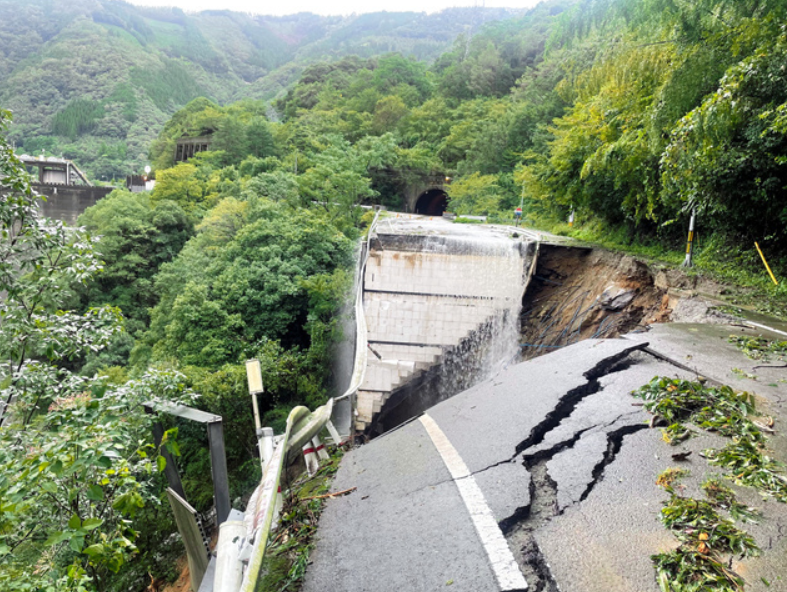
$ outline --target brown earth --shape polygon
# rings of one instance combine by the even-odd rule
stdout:
[[[157,587],[155,582],[152,582],[145,592],[188,592],[191,590],[190,573],[186,557],[184,556],[179,559],[177,568],[180,572],[180,574],[175,582],[159,587]]]
[[[717,296],[725,292],[725,287],[702,278],[687,275],[678,269],[653,269],[642,261],[622,253],[597,249],[547,245],[542,244],[535,273],[526,291],[521,319],[522,358],[528,359],[584,339],[612,337],[646,328],[650,324],[676,320],[698,322],[728,321],[729,317],[717,312],[709,302],[698,294]]]

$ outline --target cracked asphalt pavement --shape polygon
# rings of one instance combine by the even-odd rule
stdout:
[[[572,592],[659,591],[650,555],[675,548],[676,540],[659,522],[659,512],[667,496],[654,482],[660,472],[675,464],[670,455],[681,450],[694,452],[684,465],[692,471],[686,485],[690,493],[713,471],[699,453],[719,439],[708,434],[687,441],[677,449],[664,444],[658,429],[648,429],[649,416],[629,393],[657,375],[692,378],[697,374],[758,393],[779,427],[787,392],[783,371],[769,369],[764,382],[743,379],[729,368],[746,368],[749,361],[725,339],[740,328],[660,324],[653,331],[620,339],[585,341],[509,368],[428,410],[466,467],[466,475],[453,474],[420,421],[415,420],[346,454],[333,485],[334,492],[356,487],[353,493],[327,501],[303,591],[419,591],[444,590],[476,592],[526,589],[506,585],[492,566],[495,559],[475,521],[480,511],[458,487],[460,479],[472,479],[483,494],[487,512],[491,514],[530,590]],[[765,552],[762,557],[735,562],[735,568],[748,580],[747,590],[787,590],[787,527],[787,506],[772,501],[765,503],[755,494],[750,501],[762,509],[766,519],[749,529]],[[776,458],[787,459],[784,435],[771,438]]]

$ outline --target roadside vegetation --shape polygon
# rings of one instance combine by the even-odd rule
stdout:
[[[681,480],[689,474],[686,469],[672,467],[665,470],[655,482],[671,495],[661,511],[661,522],[679,539],[680,545],[672,551],[652,556],[662,592],[688,592],[694,590],[712,590],[722,592],[737,592],[744,589],[745,579],[733,570],[728,560],[732,556],[746,557],[758,555],[760,550],[753,538],[735,524],[759,521],[760,515],[757,509],[738,502],[735,493],[724,482],[724,478],[739,486],[752,487],[764,497],[787,503],[787,476],[784,466],[771,457],[767,447],[770,418],[758,416],[753,395],[745,392],[737,393],[727,386],[712,387],[702,383],[656,376],[652,381],[632,393],[636,397],[643,399],[645,409],[654,415],[654,423],[667,425],[662,430],[665,441],[674,446],[696,434],[687,424],[729,438],[730,442],[721,449],[708,449],[702,452],[709,464],[721,469],[722,477],[708,477],[701,487],[707,498],[703,500],[684,496]]]
[[[51,122],[25,116],[20,128],[28,152],[63,149],[102,176],[116,176],[118,162],[152,162],[157,183],[153,192],[137,195],[119,189],[80,217],[81,231],[37,220],[28,179],[8,144],[8,112],[0,113],[0,224],[0,292],[8,293],[0,317],[0,395],[9,406],[0,461],[0,581],[20,589],[116,591],[141,588],[151,575],[170,579],[177,550],[163,488],[138,402],[153,395],[181,400],[224,417],[233,499],[242,498],[260,478],[243,360],[260,359],[266,392],[260,404],[264,423],[280,432],[293,405],[319,406],[337,389],[331,361],[341,334],[341,312],[352,284],[355,248],[371,218],[360,206],[404,207],[407,189],[428,177],[446,179],[449,209],[460,217],[485,216],[492,222],[509,222],[521,202],[524,223],[680,263],[691,210],[699,216],[698,268],[755,288],[748,297],[771,312],[785,311],[787,291],[769,280],[752,243],[758,241],[779,279],[787,276],[787,102],[785,4],[776,0],[549,0],[513,19],[490,22],[456,38],[446,51],[407,55],[374,51],[298,66],[299,80],[269,104],[258,86],[238,84],[248,95],[223,87],[224,73],[245,71],[251,79],[283,63],[286,51],[255,67],[227,63],[204,42],[204,22],[177,12],[114,6],[87,17],[64,18],[71,40],[81,40],[70,61],[91,63],[83,49],[107,51],[106,29],[136,56],[156,55],[149,69],[129,68],[111,92],[71,90],[50,105]],[[691,436],[689,423],[736,437],[732,445],[709,456],[712,462],[776,497],[784,497],[780,469],[767,457],[750,398],[720,388],[665,382],[642,394],[668,424],[664,437],[675,443]],[[212,504],[206,434],[198,426],[172,421],[187,498],[202,512]],[[184,136],[211,136],[211,148],[186,162],[173,162],[175,141]],[[34,69],[23,90],[45,85],[43,66],[14,54],[19,70],[1,73],[10,84],[24,79],[24,65]],[[241,20],[208,14],[232,30]],[[104,132],[127,140],[100,146]],[[198,68],[185,58],[200,48]],[[61,24],[46,21],[53,36]]]

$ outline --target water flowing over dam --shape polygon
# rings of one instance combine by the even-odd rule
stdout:
[[[523,296],[535,262],[537,242],[530,236],[510,228],[452,224],[445,219],[418,216],[392,215],[380,223],[370,238],[363,280],[363,303],[368,348],[365,378],[358,392],[355,429],[373,435],[394,427],[437,402],[457,393],[511,360],[518,352],[519,316]]]

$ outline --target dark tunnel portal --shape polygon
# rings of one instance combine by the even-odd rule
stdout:
[[[415,213],[424,215],[435,216],[441,216],[446,211],[447,207],[448,197],[445,191],[438,189],[432,189],[423,193],[417,200],[415,208]]]

